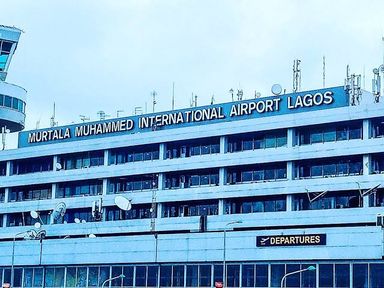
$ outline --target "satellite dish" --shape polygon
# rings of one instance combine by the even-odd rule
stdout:
[[[379,69],[378,68],[374,68],[373,71],[374,74],[378,74],[379,73]]]
[[[121,210],[128,211],[132,209],[132,205],[131,200],[128,199],[122,196],[116,196],[115,199],[115,203]]]
[[[36,229],[40,229],[41,227],[42,226],[40,222],[36,222],[34,225],[34,226]]]
[[[94,234],[92,233],[88,235],[88,238],[94,238],[98,237]]]
[[[278,94],[279,96],[282,92],[282,88],[280,84],[274,84],[273,86],[272,84],[271,91],[272,93],[277,96]]]
[[[81,223],[80,219],[79,218],[75,218],[74,221],[74,222],[78,224]]]
[[[86,220],[82,219],[81,222],[82,223],[86,223]]]
[[[33,210],[31,211],[30,212],[30,216],[34,219],[38,219],[39,217],[39,215],[37,211]]]
[[[56,163],[55,167],[56,165],[56,170],[58,171],[62,170],[62,165],[60,163]]]
[[[256,98],[260,98],[261,97],[261,93],[259,92],[258,92],[255,94]]]
[[[66,204],[63,202],[59,202],[61,203],[58,203],[52,213],[52,216],[54,220],[58,220],[59,218],[64,216],[66,212]]]

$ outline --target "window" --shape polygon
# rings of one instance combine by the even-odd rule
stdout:
[[[77,197],[82,196],[88,196],[101,195],[102,193],[102,180],[91,180],[87,181],[79,181],[60,183],[57,186],[56,197],[59,198]]]
[[[286,211],[286,196],[269,196],[267,197],[259,197],[241,198],[237,198],[226,200],[224,203],[225,214],[241,214],[248,213],[267,212]]]
[[[215,201],[208,201],[200,202],[202,201],[186,202],[182,202],[164,203],[162,211],[163,211],[162,218],[171,217],[178,217],[199,216],[214,215],[218,215],[218,200]]]
[[[350,270],[349,272],[350,267],[349,264],[335,264],[335,286],[339,288],[348,287],[350,287]]]
[[[158,185],[158,174],[149,174],[147,175],[130,176],[115,178],[111,178],[109,181],[109,185],[108,194],[115,194],[130,191],[136,190],[140,190],[157,189]]]
[[[154,145],[136,146],[120,148],[110,150],[110,154],[108,163],[109,165],[122,164],[132,162],[144,161],[159,160],[159,145],[158,144]]]
[[[383,277],[384,273],[384,264],[375,264],[371,263],[370,266],[370,285],[369,287],[373,288],[377,288],[384,287],[384,281]]]
[[[48,157],[31,158],[27,159],[16,160],[12,162],[12,175],[16,175],[32,173],[49,171],[52,170],[53,157],[50,156]]]
[[[368,276],[368,264],[353,264],[353,287],[369,287]],[[371,285],[371,287],[375,287],[373,286]]]
[[[7,220],[7,224],[6,222],[7,227],[22,226],[31,226],[35,224],[37,222],[39,222],[39,220],[32,218],[29,212],[20,212],[18,213],[12,213],[8,214]],[[50,211],[38,211],[40,218],[43,223],[41,224],[49,224],[50,222]]]
[[[104,152],[102,151],[91,151],[87,152],[77,153],[71,154],[61,155],[58,157],[58,161],[61,165],[63,170],[78,169],[104,165]]]
[[[255,265],[251,264],[243,264],[242,267],[242,287],[254,287],[255,277]]]
[[[133,205],[132,209],[128,211],[124,211],[115,206],[109,207],[106,208],[106,221],[128,220],[133,219],[144,219],[151,218],[152,214],[151,209],[151,204],[137,204]],[[154,211],[153,217],[156,217],[156,211]]]
[[[205,170],[198,170],[191,172],[186,171],[184,172],[179,172],[167,173],[165,176],[165,187],[169,189],[186,188],[190,187],[209,186],[215,186],[219,184],[219,173],[218,169],[207,169]]]
[[[21,201],[40,200],[51,199],[52,197],[52,188],[51,184],[47,185],[46,184],[42,185],[38,185],[28,186],[16,187],[10,188],[9,193],[9,197],[8,201],[10,202]]]
[[[373,154],[372,156],[371,163],[372,169],[371,173],[373,174],[377,174],[384,173],[384,153],[380,153],[376,154]]]
[[[204,138],[192,140],[185,141],[171,142],[166,144],[167,149],[166,152],[166,158],[169,159],[178,158],[182,158],[196,156],[211,154],[215,154],[220,153],[220,137],[214,137],[212,138]]]
[[[254,165],[236,167],[232,167],[227,169],[227,184],[234,184],[250,182],[265,181],[272,181],[280,179],[286,179],[287,173],[286,163],[276,163],[272,164]]]
[[[251,150],[261,149],[268,148],[273,148],[285,146],[287,145],[287,134],[286,130],[280,130],[278,131],[264,132],[248,133],[244,134],[232,135],[228,137],[228,148],[227,152],[231,153],[236,152]]]
[[[382,118],[377,118],[372,120],[371,123],[371,133],[370,133],[372,138],[377,138],[384,137],[384,117],[380,117]]]

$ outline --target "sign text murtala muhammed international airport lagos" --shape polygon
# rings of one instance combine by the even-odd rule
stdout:
[[[157,129],[183,127],[189,125],[197,125],[206,122],[216,123],[222,121],[231,121],[237,119],[248,119],[260,117],[284,114],[292,112],[302,112],[306,111],[346,106],[349,103],[340,95],[336,98],[335,93],[339,94],[343,91],[342,87],[319,90],[311,93],[307,92],[270,97],[200,107],[153,114],[142,115],[90,123],[85,123],[74,125],[38,130],[23,132],[20,133],[19,142],[19,147],[27,146],[31,144],[39,144],[47,142],[61,142],[67,140],[83,139],[83,137],[92,137],[123,132],[128,132],[132,133],[157,130]]]

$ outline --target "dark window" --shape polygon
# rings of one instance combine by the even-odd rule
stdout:
[[[248,133],[244,134],[232,135],[228,137],[228,148],[227,152],[231,153],[236,152],[268,148],[282,147],[287,145],[287,134],[286,130],[279,130],[281,131],[264,132]]]
[[[202,201],[183,202],[163,203],[163,212],[162,217],[180,217],[195,216],[214,215],[218,215],[218,201],[208,201],[200,202]]]
[[[286,179],[287,175],[287,170],[286,163],[276,163],[272,164],[251,165],[236,167],[232,167],[227,169],[227,184],[234,184],[247,182],[266,181],[271,181],[283,179]]]
[[[227,265],[227,287],[239,287],[240,281],[240,265]]]
[[[205,186],[215,186],[219,184],[219,173],[218,169],[205,169],[207,170],[186,171],[182,172],[166,173],[165,176],[165,187],[169,189],[186,188],[190,187]]]
[[[91,167],[104,165],[104,152],[102,151],[90,151],[88,152],[77,153],[71,154],[61,155],[58,157],[58,161],[61,165],[62,169],[66,170],[75,169],[87,168]]]
[[[77,197],[82,196],[90,196],[101,195],[102,193],[102,180],[91,180],[87,181],[80,181],[60,183],[57,186],[56,197],[59,198]]]
[[[373,154],[372,157],[371,161],[372,165],[372,169],[371,173],[376,174],[384,173],[384,153],[380,153],[376,154]]]
[[[122,210],[117,207],[114,206],[106,208],[106,221],[126,220],[133,219],[146,219],[151,217],[151,204],[137,204],[133,205],[131,210],[125,211]],[[154,215],[156,215],[156,210],[155,213]]]
[[[52,188],[51,184],[46,185],[46,184],[42,185],[24,186],[10,188],[9,193],[9,197],[8,202],[21,201],[40,200],[51,199],[52,197]]]
[[[280,287],[282,278],[285,274],[285,265],[283,264],[271,264],[271,287]]]
[[[241,214],[250,213],[265,212],[286,211],[286,196],[270,196],[266,197],[258,196],[260,197],[239,198],[229,199],[225,201],[224,208],[225,209],[224,214]]]
[[[339,288],[346,287],[350,287],[350,269],[349,264],[335,264],[335,286]]]
[[[123,286],[133,286],[134,272],[133,274],[134,268],[133,266],[124,266],[123,269],[123,274],[125,277],[123,279]],[[107,277],[106,279],[108,279]],[[100,284],[99,286],[101,286]]]
[[[368,276],[368,264],[353,264],[353,287],[358,287],[367,288],[369,287]]]
[[[167,143],[166,158],[170,159],[175,158],[183,158],[187,157],[203,155],[220,153],[220,139],[218,136],[213,138],[209,138],[184,141]]]
[[[111,178],[109,181],[109,185],[108,194],[114,194],[119,193],[136,190],[140,190],[157,189],[158,183],[158,174],[149,174],[147,175],[130,176],[115,178]]]
[[[384,277],[383,279],[384,271],[384,264],[372,264],[374,263],[370,264],[370,288],[380,288],[384,287]]]
[[[375,138],[384,137],[384,117],[380,118],[377,118],[372,120],[371,125],[371,137]]]
[[[183,287],[184,285],[184,265],[175,265],[173,266],[172,287]]]
[[[301,273],[301,286],[299,287],[311,287],[315,288],[316,286],[316,270],[308,270]],[[312,266],[316,267],[316,265],[314,264],[302,264],[301,267],[301,269],[305,269],[309,267],[310,266]]]
[[[268,265],[266,264],[257,264],[256,267],[256,287],[268,287]]]
[[[187,265],[186,286],[189,287],[198,287],[198,265]]]
[[[254,287],[255,279],[255,265],[253,264],[243,264],[242,267],[242,287]]]
[[[130,162],[141,161],[146,161],[155,160],[159,159],[159,145],[158,144],[154,145],[136,146],[120,148],[110,150],[110,154],[108,163],[109,165],[116,164],[122,164]]]
[[[12,166],[12,175],[17,175],[31,173],[48,171],[52,170],[53,157],[49,156],[50,157],[45,157],[33,158],[18,160],[13,161]]]
[[[295,273],[297,274],[293,274],[288,277],[287,276],[285,280],[286,286],[284,287],[301,287],[300,284],[300,273]],[[289,273],[297,271],[301,269],[299,264],[287,264],[286,267],[286,273]]]
[[[139,287],[146,287],[146,282],[147,270],[147,266],[136,266],[136,286]],[[159,275],[162,275],[162,270],[161,268],[161,274]]]

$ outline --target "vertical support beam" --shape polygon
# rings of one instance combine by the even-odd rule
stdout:
[[[159,173],[158,176],[158,190],[164,190],[165,186],[165,174],[163,173]]]
[[[8,214],[4,214],[3,216],[3,220],[2,227],[6,227],[7,222]]]
[[[52,190],[52,194],[51,192],[52,195],[51,199],[56,199],[57,184],[55,183],[53,183],[51,188]]]
[[[363,156],[363,175],[369,175],[371,172],[372,171],[371,166],[371,155],[367,154],[366,154],[364,155]]]
[[[6,164],[6,176],[10,176],[11,174],[11,161],[7,161]]]
[[[224,215],[224,199],[219,199],[218,208],[218,215]]]
[[[9,201],[9,196],[10,188],[5,188],[4,201],[4,203],[8,203]]]
[[[365,140],[369,139],[370,135],[370,120],[368,119],[364,119],[363,122],[363,140]]]
[[[220,167],[222,168],[219,168],[219,186],[224,186],[226,181],[226,171],[224,167]]]
[[[289,180],[293,180],[295,175],[294,170],[294,165],[293,161],[288,161],[287,164],[287,179]]]
[[[365,196],[364,198],[363,196],[363,207],[369,207],[369,196]]]
[[[163,204],[161,203],[157,203],[157,214],[156,218],[159,219],[161,218],[163,211]]]
[[[58,157],[59,156],[55,155],[53,157],[53,171],[57,171],[57,167],[56,169],[58,161]]]
[[[296,145],[295,136],[295,132],[294,128],[288,128],[287,131],[287,147],[290,148]]]
[[[109,161],[109,157],[110,151],[108,150],[104,150],[104,166],[108,166]]]
[[[102,195],[107,195],[108,185],[108,179],[103,179],[102,188]]]
[[[227,152],[228,140],[226,136],[221,136],[220,139],[220,154],[226,153]]]
[[[293,195],[287,195],[286,198],[286,211],[293,211]]]
[[[166,143],[160,143],[159,148],[159,159],[162,160],[166,159]]]

